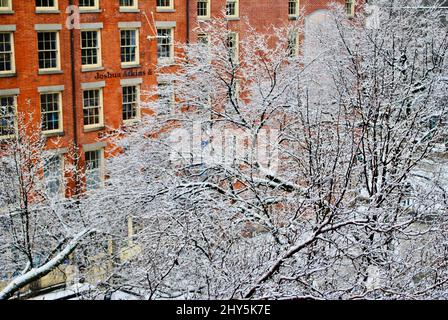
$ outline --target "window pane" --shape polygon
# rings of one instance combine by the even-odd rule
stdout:
[[[12,39],[12,37],[11,33],[0,33],[0,72],[5,72],[12,71],[13,65]]]
[[[158,35],[157,42],[158,46],[157,47],[158,58],[172,58],[172,29],[157,29],[157,37]]]
[[[83,92],[83,108],[84,124],[85,126],[92,125],[97,125],[101,123],[101,115],[100,90],[98,89],[94,90],[87,90]]]
[[[0,97],[0,136],[7,136],[15,134],[15,97],[11,96],[6,97]]]
[[[57,36],[57,32],[38,32],[38,47],[39,69],[54,69],[58,67],[58,59]]]
[[[136,57],[137,51],[137,41],[136,30],[122,30],[120,31],[121,41],[121,62],[124,63],[136,62],[137,61]]]
[[[81,34],[81,51],[82,65],[98,65],[99,61],[98,57],[99,51],[98,31],[82,31]]]
[[[55,7],[55,1],[57,0],[36,0],[36,7],[51,7],[49,8]]]
[[[49,94],[41,94],[41,107],[42,129],[44,131],[51,131],[60,129],[60,110],[61,112],[60,103],[60,98],[59,93],[53,93]]]
[[[137,118],[138,104],[138,88],[135,86],[130,86],[128,87],[123,87],[123,96],[122,100],[123,114],[123,120],[131,120]]]
[[[102,150],[96,150],[94,151],[89,151],[85,153],[85,159],[86,181],[86,186],[87,190],[91,190],[96,189],[100,187],[102,181],[101,158]]]
[[[62,160],[62,155],[57,155],[45,160],[44,166],[44,175],[46,187],[47,192],[52,196],[60,194],[62,192],[63,184]]]

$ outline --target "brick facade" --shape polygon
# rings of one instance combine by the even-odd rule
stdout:
[[[15,26],[14,36],[15,60],[15,75],[0,75],[0,92],[11,89],[19,89],[17,104],[19,112],[30,111],[34,113],[36,121],[40,121],[40,98],[39,87],[54,86],[63,87],[62,100],[63,132],[56,134],[62,144],[57,147],[67,147],[74,143],[78,145],[81,155],[79,159],[83,159],[83,147],[96,143],[104,130],[116,128],[122,124],[122,88],[120,82],[124,79],[142,78],[141,86],[142,90],[158,83],[154,71],[157,60],[157,41],[154,37],[154,23],[175,24],[174,33],[174,41],[179,42],[196,41],[195,29],[198,25],[196,0],[174,0],[174,8],[169,10],[160,10],[156,8],[156,0],[138,0],[138,10],[127,10],[131,12],[121,12],[118,0],[99,0],[99,9],[94,12],[80,14],[81,27],[102,24],[101,32],[102,70],[83,72],[81,65],[81,30],[74,28],[67,28],[66,23],[70,16],[65,10],[71,5],[78,5],[80,0],[58,0],[58,11],[50,13],[46,11],[41,13],[36,12],[35,1],[12,0],[12,11],[0,11],[0,26]],[[287,25],[292,20],[288,15],[288,0],[239,0],[239,19],[232,19],[229,23],[230,27],[240,33],[240,39],[244,38],[245,30],[243,17],[247,17],[251,25],[262,32],[264,26],[273,25],[280,26]],[[60,57],[61,71],[50,74],[39,74],[38,70],[37,25],[59,25]],[[83,124],[83,85],[104,81],[103,98],[104,127],[85,130]],[[127,23],[142,25],[139,29],[139,66],[131,68],[122,68],[120,58],[120,27]],[[317,10],[326,8],[331,1],[325,0],[300,0],[300,10],[307,15]],[[211,0],[211,17],[223,15],[226,0]],[[56,137],[48,136],[50,149]]]

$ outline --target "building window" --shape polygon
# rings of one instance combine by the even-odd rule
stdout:
[[[198,18],[209,18],[210,16],[210,0],[197,0],[197,14]]]
[[[197,37],[198,37],[198,43],[203,45],[208,46],[210,42],[209,35],[205,33],[199,33]]]
[[[164,61],[162,60],[166,60],[170,61],[173,60],[174,56],[173,33],[173,28],[158,28],[157,31],[157,51],[158,59]]]
[[[81,48],[82,68],[100,67],[102,65],[101,52],[101,36],[100,31],[96,30],[87,30],[85,31],[81,31]]]
[[[171,112],[174,106],[174,100],[175,102],[174,93],[174,88],[172,83],[170,82],[159,82],[158,85],[158,98],[160,109],[160,114],[162,114]]]
[[[47,193],[51,196],[55,196],[63,194],[64,189],[63,166],[63,155],[56,155],[45,159],[44,164],[44,173],[45,185]]]
[[[39,70],[60,70],[59,44],[59,39],[58,32],[38,32],[38,48]]]
[[[236,32],[231,32],[228,36],[227,40],[227,44],[226,44],[229,51],[229,56],[232,62],[234,62],[234,63],[238,61],[239,46],[238,33]]]
[[[103,151],[101,148],[100,150],[88,151],[85,152],[85,160],[86,182],[86,187],[87,191],[97,189],[101,187],[104,179],[103,168]]]
[[[7,138],[15,135],[16,131],[16,96],[1,96],[0,99],[0,138]]]
[[[124,121],[135,120],[139,117],[139,86],[126,86],[122,88],[122,101],[123,119]]]
[[[12,9],[12,5],[11,1],[13,0],[0,0],[0,14],[3,11],[11,11]]]
[[[84,10],[98,10],[99,8],[99,0],[79,0],[79,7],[81,11]]]
[[[239,15],[239,0],[226,0],[226,16],[229,17],[238,17]]]
[[[56,0],[36,0],[36,9],[39,10],[58,10],[58,1]]]
[[[95,89],[91,90],[87,90],[83,91],[83,109],[84,127],[87,129],[92,128],[99,127],[103,125],[103,114],[102,99],[103,101],[102,94],[102,89]]]
[[[353,17],[354,15],[354,10],[355,6],[354,4],[354,0],[346,0],[345,3],[346,12],[348,16]]]
[[[42,131],[45,133],[60,132],[62,129],[62,111],[61,104],[62,106],[61,97],[61,93],[46,93],[40,95],[41,107]]]
[[[127,9],[138,9],[138,0],[120,0],[119,2],[120,8]]]
[[[121,44],[121,60],[122,66],[131,65],[135,65],[139,63],[139,44],[138,29],[129,29],[127,30],[120,30]]]
[[[157,0],[157,6],[158,8],[169,9],[173,9],[174,7],[174,0]]]
[[[289,0],[288,11],[289,16],[297,16],[298,14],[299,4],[299,0]]]
[[[292,58],[297,56],[298,50],[298,33],[296,32],[291,32],[288,37],[288,56]]]
[[[14,46],[13,35],[12,31],[7,33],[0,33],[0,74],[15,73],[14,50]]]

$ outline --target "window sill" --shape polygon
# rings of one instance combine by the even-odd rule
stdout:
[[[105,128],[105,126],[103,125],[98,125],[100,126],[92,127],[84,127],[83,132],[86,133],[91,132],[104,130]]]
[[[225,19],[229,21],[238,21],[241,19],[238,17],[226,17]]]
[[[125,65],[124,65],[122,63],[121,68],[124,69],[129,69],[136,68],[140,68],[143,67],[139,64]]]
[[[119,11],[121,13],[140,13],[140,9],[136,8],[120,8]]]
[[[2,73],[1,75],[0,73],[0,78],[6,78],[17,77],[17,73]]]
[[[56,137],[64,136],[65,134],[65,132],[63,131],[56,131],[54,132],[42,132],[43,136],[47,138]]]
[[[46,75],[59,74],[63,74],[63,71],[61,70],[39,70],[38,73],[38,75]]]
[[[289,20],[297,20],[298,19],[298,15],[290,15],[288,16]]]
[[[82,67],[81,72],[86,72],[101,71],[105,70],[105,68],[103,67]]]
[[[156,7],[156,12],[167,13],[173,13],[177,11],[173,8],[162,8],[158,7],[157,9]]]
[[[5,11],[0,11],[0,15],[3,14],[13,14],[16,12],[12,10],[3,10]]]
[[[135,118],[137,119],[123,120],[123,125],[134,125],[140,123],[140,118]]]
[[[198,15],[197,19],[199,22],[204,21],[204,22],[207,21],[211,21],[211,18],[208,16],[205,17],[199,16]]]
[[[86,13],[100,13],[103,11],[100,9],[79,9],[79,11],[81,14]]]
[[[60,10],[52,9],[36,9],[35,13],[38,14],[59,14],[61,13]]]
[[[174,65],[175,62],[174,59],[159,59],[157,63],[158,66],[167,67]]]
[[[0,136],[0,144],[1,142],[1,141],[6,140],[12,139],[16,138],[16,135],[6,135],[4,136]]]

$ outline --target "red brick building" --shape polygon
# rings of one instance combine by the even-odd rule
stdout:
[[[125,122],[139,121],[140,113],[138,103],[141,90],[158,83],[154,71],[158,61],[172,59],[176,42],[197,41],[195,29],[200,21],[223,15],[228,19],[230,28],[236,31],[240,40],[246,33],[242,17],[247,17],[252,25],[261,31],[268,25],[286,25],[295,19],[299,13],[310,14],[318,10],[327,8],[329,0],[127,0],[0,0],[0,124],[0,142],[14,134],[16,113],[31,112],[47,137],[49,148],[55,150],[54,162],[48,164],[49,170],[63,171],[64,154],[73,144],[80,155],[79,168],[84,168],[87,160],[87,187],[93,187],[102,182],[104,151],[108,146],[98,140],[104,132],[118,127]],[[346,4],[349,14],[354,12],[354,0],[338,0]],[[64,182],[55,184],[62,193]],[[56,138],[60,143],[55,148]]]

